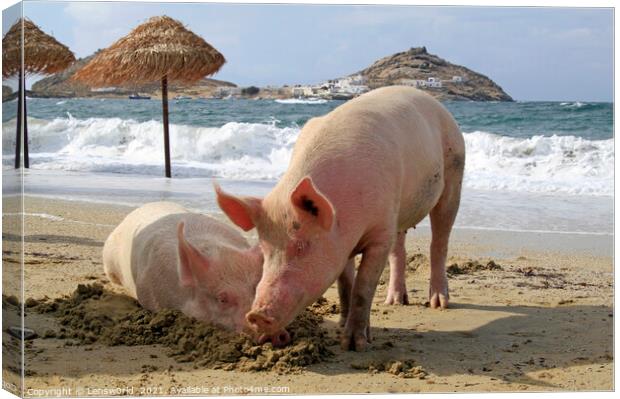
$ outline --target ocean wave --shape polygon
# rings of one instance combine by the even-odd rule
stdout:
[[[465,186],[479,189],[510,190],[537,192],[557,192],[574,194],[613,195],[613,176],[614,150],[613,139],[603,140],[590,140],[573,136],[535,136],[525,139],[513,138],[480,131],[464,134],[466,145],[466,163]]]
[[[481,131],[464,133],[467,150],[464,187],[477,189],[596,195],[613,195],[613,171],[614,155],[613,140],[590,140],[573,136],[535,136],[525,139],[508,137]],[[31,163],[32,169],[141,174],[158,176],[163,174],[163,129],[160,121],[140,122],[117,118],[99,118],[77,119],[70,116],[51,120],[29,119]],[[276,180],[285,172],[300,130],[298,127],[277,127],[275,120],[270,123],[249,123],[231,122],[219,127],[203,127],[174,124],[170,126],[171,148],[174,175],[184,177],[212,177],[247,180]],[[2,142],[5,149],[4,163],[10,163],[13,134],[10,124],[6,124]]]
[[[49,121],[29,118],[31,167],[38,169],[95,172],[161,175],[163,160],[163,129],[160,121],[140,122],[117,118],[99,118],[75,119],[70,114],[68,118],[59,118]],[[230,122],[218,128],[170,124],[171,156],[175,175],[186,177],[199,176],[239,179],[277,179],[285,169],[299,131],[298,127],[278,128],[275,120],[266,124]],[[4,163],[10,162],[11,149],[14,145],[14,133],[6,130],[3,135]]]
[[[561,106],[569,108],[581,108],[587,106],[591,105],[590,104],[581,102],[580,101],[577,101],[573,102],[564,102],[560,103],[560,107]]]
[[[326,99],[311,98],[305,99],[297,99],[293,98],[291,99],[279,99],[273,100],[276,102],[282,104],[323,104],[328,103]]]

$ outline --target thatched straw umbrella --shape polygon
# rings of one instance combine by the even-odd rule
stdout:
[[[25,97],[25,74],[52,74],[62,71],[75,61],[74,54],[64,45],[51,36],[45,33],[29,19],[22,18],[12,26],[2,40],[2,75],[4,79],[18,74],[19,84],[16,150],[15,168],[19,168],[20,162],[21,128],[23,107],[24,145],[24,167],[29,168],[27,116]]]
[[[178,21],[166,16],[151,18],[146,22],[133,29],[130,33],[102,51],[74,75],[73,79],[82,81],[92,86],[118,86],[150,83],[154,81],[161,81],[164,131],[165,176],[171,178],[168,111],[168,96],[167,89],[168,81],[176,81],[184,83],[193,83],[218,71],[225,62],[225,57],[200,37],[187,29]]]

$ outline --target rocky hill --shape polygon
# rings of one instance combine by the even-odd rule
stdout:
[[[418,47],[380,59],[367,68],[359,72],[366,80],[368,85],[371,89],[388,85],[405,84],[415,86],[428,92],[441,100],[505,101],[514,101],[511,97],[498,85],[486,76],[459,65],[453,64],[435,55],[428,53],[425,47]],[[441,83],[428,84],[430,78]]]
[[[80,83],[74,82],[69,80],[77,70],[86,64],[95,54],[78,60],[72,65],[64,71],[39,80],[32,85],[32,96],[38,97],[124,97],[130,94],[137,93],[150,95],[156,97],[161,95],[161,87],[159,81],[144,85],[137,85],[113,88],[97,91],[93,91],[90,86]],[[196,96],[211,95],[216,87],[236,87],[234,83],[206,78],[192,85],[184,85],[172,82],[169,86],[169,95],[173,96],[178,94]]]

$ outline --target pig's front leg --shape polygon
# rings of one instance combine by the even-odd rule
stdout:
[[[405,245],[406,231],[398,233],[396,240],[388,258],[390,269],[389,283],[387,296],[385,302],[388,305],[407,305],[409,304],[406,286],[405,272],[406,266],[406,252]]]
[[[370,333],[370,325],[369,321],[372,302],[380,276],[385,265],[392,243],[388,241],[383,241],[375,244],[371,244],[364,249],[361,263],[359,267],[356,275],[351,298],[351,304],[343,335],[341,339],[341,345],[344,350],[352,350],[361,351],[365,350],[371,338]]]
[[[355,262],[353,257],[347,261],[347,264],[338,279],[338,289],[340,301],[340,307],[341,317],[339,323],[341,327],[344,327],[346,322],[350,307],[351,299],[351,295],[354,283],[355,275]]]

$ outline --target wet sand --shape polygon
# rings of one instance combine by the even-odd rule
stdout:
[[[35,330],[39,337],[27,342],[25,393],[35,397],[64,387],[66,395],[102,395],[120,393],[156,395],[262,393],[336,393],[542,391],[613,390],[613,241],[611,236],[510,232],[458,229],[453,234],[448,263],[453,273],[449,276],[451,308],[443,311],[427,308],[429,229],[410,230],[407,246],[411,260],[408,266],[407,281],[411,306],[384,306],[388,276],[387,268],[377,290],[371,315],[373,342],[366,353],[343,352],[335,342],[328,342],[332,356],[293,372],[224,370],[171,356],[168,348],[161,344],[111,346],[103,342],[83,343],[69,337],[45,337],[47,331],[60,331],[60,318],[50,314],[26,311],[26,326]],[[106,237],[132,208],[26,197],[25,278],[25,298],[53,300],[72,294],[79,284],[100,284],[107,290],[122,297],[123,290],[107,281],[102,269],[101,250]],[[4,216],[4,260],[5,296],[19,295],[18,281],[6,282],[7,278],[19,272],[18,236],[10,227],[12,216]],[[17,323],[17,315],[6,311],[5,308],[4,353],[16,353],[18,341],[6,332],[6,326]],[[321,327],[330,339],[338,336],[338,315],[325,311]],[[324,294],[329,305],[338,303],[335,284]],[[10,356],[3,374],[7,381],[15,381]],[[491,260],[500,267],[486,267]]]

